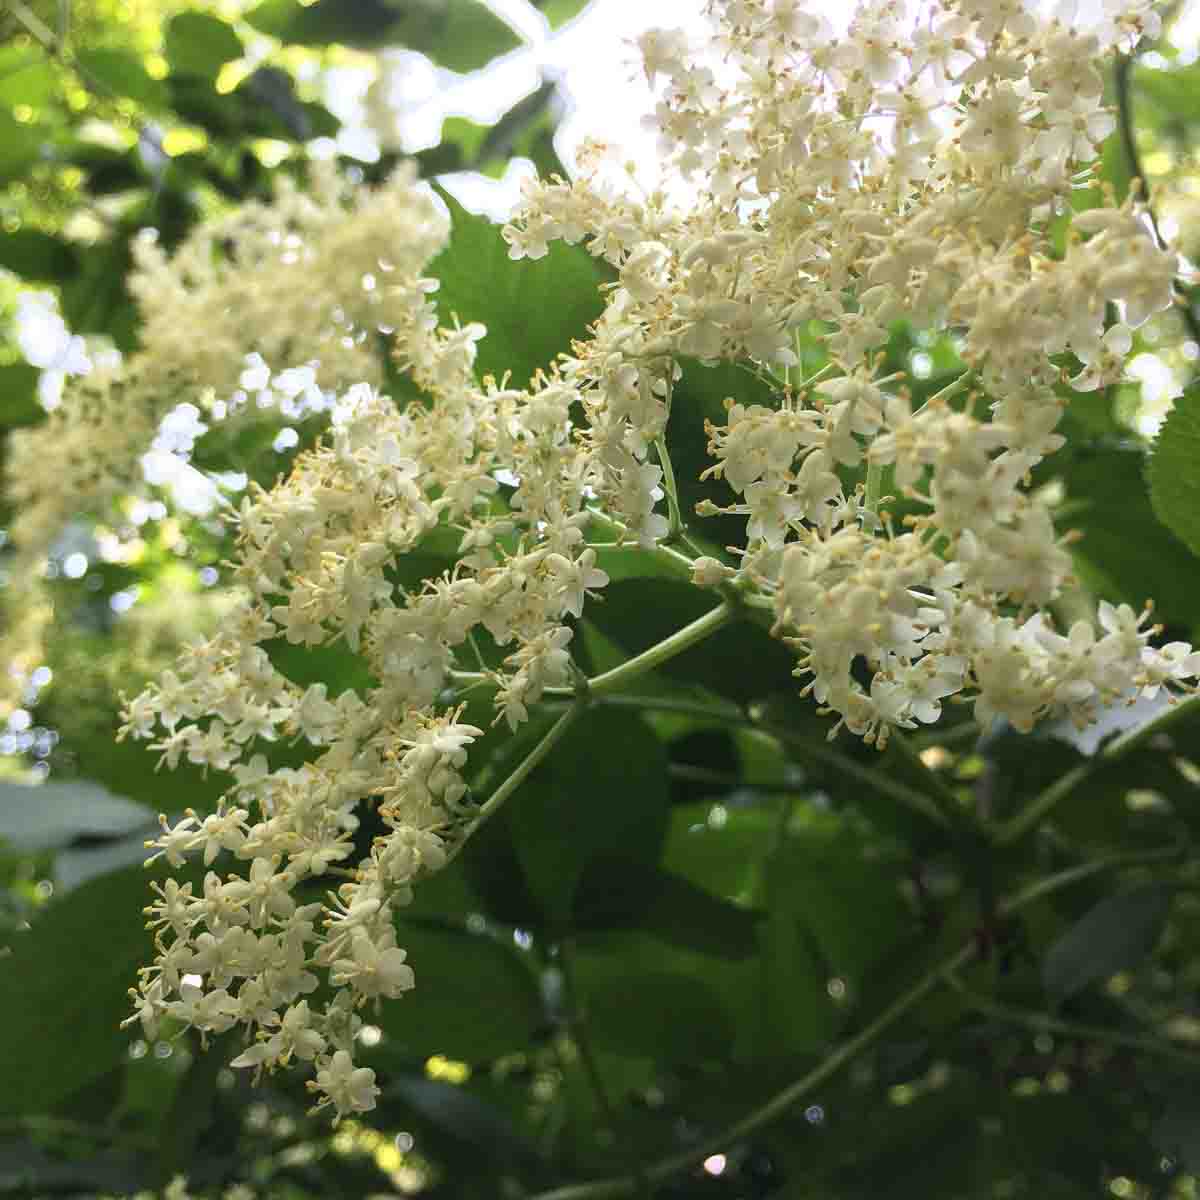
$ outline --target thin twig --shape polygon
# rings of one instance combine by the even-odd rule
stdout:
[[[946,972],[946,981],[980,1014],[1039,1033],[1052,1033],[1067,1037],[1141,1051],[1145,1053],[1184,1062],[1200,1063],[1200,1054],[1190,1053],[1179,1045],[1170,1041],[1145,1035],[1129,1034],[1101,1027],[1064,1021],[1038,1011],[1027,1010],[1004,1004],[975,992],[966,986],[954,972]]]
[[[1126,756],[1154,736],[1167,730],[1172,724],[1200,710],[1200,695],[1176,703],[1167,708],[1157,717],[1109,742],[1091,757],[1060,776],[1009,821],[997,827],[993,839],[998,846],[1010,845],[1033,829],[1082,783],[1098,770]]]

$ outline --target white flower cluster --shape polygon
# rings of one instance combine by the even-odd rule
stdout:
[[[730,402],[727,423],[708,429],[715,467],[740,498],[725,511],[747,515],[749,544],[740,579],[773,597],[779,633],[793,639],[815,695],[857,733],[883,741],[889,729],[937,719],[944,696],[974,693],[981,720],[1000,713],[1023,731],[1052,710],[1087,722],[1098,704],[1192,678],[1200,660],[1182,645],[1155,651],[1128,610],[1102,616],[1106,637],[1084,621],[1061,640],[1042,611],[1069,580],[1070,560],[1044,500],[1022,487],[1032,468],[1061,445],[1055,357],[1069,351],[1086,365],[1071,383],[1083,391],[1120,379],[1132,329],[1171,304],[1176,264],[1132,204],[1072,214],[1065,256],[1051,253],[1050,223],[1068,212],[1071,189],[1087,184],[1099,144],[1116,123],[1101,101],[1102,56],[1158,27],[1146,4],[1107,0],[1089,21],[1075,19],[1073,4],[1042,17],[1017,0],[983,4],[960,0],[928,5],[868,0],[855,9],[844,35],[833,30],[819,6],[796,0],[732,0],[708,5],[718,23],[713,44],[691,46],[681,32],[653,31],[640,40],[647,78],[661,84],[656,117],[667,161],[703,198],[688,209],[671,208],[659,193],[640,203],[610,194],[595,180],[534,186],[506,234],[513,257],[542,255],[551,240],[586,241],[621,273],[606,316],[578,366],[596,444],[609,463],[658,479],[643,462],[665,422],[672,360],[679,355],[795,366],[794,332],[814,318],[826,324],[831,377],[784,389],[777,408]],[[890,324],[901,317],[929,331],[955,333],[973,374],[914,413],[907,389],[877,369]],[[887,465],[903,493],[929,510],[900,535],[882,527],[871,485]],[[964,408],[949,401],[975,377],[991,404],[973,393]],[[840,478],[865,467],[869,486],[846,495]],[[869,667],[869,686],[855,679],[855,663]],[[1123,315],[1106,333],[1108,305]]]
[[[48,604],[38,585],[47,553],[69,520],[100,513],[118,497],[143,490],[143,481],[172,482],[187,467],[169,427],[172,414],[186,410],[211,419],[255,419],[268,410],[294,419],[325,408],[333,390],[364,379],[376,386],[382,381],[384,329],[392,329],[404,311],[391,306],[389,278],[419,271],[445,246],[448,235],[447,218],[427,189],[420,188],[409,165],[376,190],[348,187],[329,164],[313,163],[308,191],[284,177],[272,204],[253,203],[196,227],[170,257],[147,235],[136,241],[130,287],[141,309],[140,349],[122,362],[67,381],[60,401],[40,425],[12,432],[5,472],[6,493],[17,512],[9,532],[17,551],[9,608],[45,612]],[[10,635],[7,659],[18,682],[42,650],[32,621],[23,621],[23,644]],[[212,483],[188,468],[194,490],[215,495]],[[288,368],[272,374],[265,363]]]
[[[143,972],[137,1012],[149,1032],[167,1015],[209,1034],[241,1024],[258,1036],[234,1065],[268,1069],[296,1058],[316,1064],[315,1090],[342,1115],[373,1106],[373,1072],[352,1062],[358,1007],[366,1001],[397,997],[414,982],[392,924],[417,878],[442,866],[468,832],[475,812],[461,774],[468,745],[482,732],[439,701],[456,654],[471,646],[476,633],[512,650],[498,679],[500,710],[514,726],[547,688],[571,682],[566,618],[580,614],[587,592],[608,582],[582,532],[591,454],[570,438],[569,389],[553,384],[534,394],[477,387],[472,369],[480,326],[439,330],[428,298],[431,282],[414,277],[390,284],[397,336],[413,378],[429,391],[432,403],[399,410],[365,383],[350,388],[333,406],[329,441],[298,458],[290,478],[242,505],[237,579],[245,600],[214,638],[183,655],[178,668],[128,704],[126,732],[155,740],[168,766],[183,759],[233,775],[234,782],[215,815],[187,816],[153,843],[173,866],[199,852],[210,865],[222,851],[250,864],[246,877],[207,874],[202,897],[171,881],[151,910],[158,933],[159,961]],[[336,639],[363,657],[376,687],[331,698],[322,683],[301,690],[276,669],[265,646],[274,641],[312,647]],[[407,589],[395,581],[406,556],[451,537],[453,570]],[[352,870],[339,866],[351,853],[356,806],[373,803],[388,830]],[[317,749],[313,761],[300,768],[269,766],[270,745],[298,737]],[[327,907],[295,897],[331,873],[347,877]],[[522,478],[508,507],[495,503],[500,465]],[[307,1002],[324,970],[336,998],[319,1011]]]
[[[1065,256],[1051,255],[1047,233],[1112,123],[1101,103],[1097,59],[1153,23],[1144,6],[1110,5],[1092,26],[1034,16],[1018,1],[860,4],[843,37],[799,0],[713,2],[720,81],[676,33],[649,34],[642,43],[648,77],[665,81],[658,115],[669,166],[695,182],[701,199],[683,209],[657,193],[638,203],[605,193],[595,179],[535,186],[506,235],[513,257],[543,254],[550,240],[586,241],[620,273],[590,337],[522,392],[473,375],[480,325],[440,328],[418,254],[379,284],[400,361],[429,399],[400,409],[363,382],[333,403],[331,434],[276,487],[242,504],[237,578],[242,604],[220,632],[127,706],[127,733],[152,739],[169,765],[186,758],[233,779],[215,814],[185,817],[153,844],[173,866],[190,853],[248,863],[245,875],[208,872],[201,894],[169,882],[151,907],[159,958],[143,972],[136,1008],[149,1032],[167,1015],[207,1033],[243,1026],[252,1043],[235,1065],[268,1070],[296,1059],[313,1064],[320,1101],[344,1115],[373,1105],[375,1076],[353,1060],[359,1008],[404,993],[414,982],[392,922],[415,881],[449,861],[477,821],[462,769],[478,728],[463,722],[454,686],[492,650],[497,716],[515,728],[547,690],[578,685],[569,623],[607,579],[588,540],[592,519],[652,552],[677,531],[660,503],[674,487],[664,435],[683,356],[796,367],[795,332],[815,318],[827,324],[830,365],[821,378],[782,388],[776,407],[729,401],[726,423],[708,429],[714,464],[748,521],[748,547],[737,569],[697,558],[695,581],[770,608],[818,699],[854,732],[882,744],[890,729],[937,720],[945,696],[973,696],[981,722],[1001,714],[1022,730],[1053,710],[1087,721],[1108,700],[1194,684],[1200,657],[1182,643],[1155,650],[1143,617],[1108,605],[1061,636],[1045,613],[1067,581],[1071,564],[1044,498],[1024,486],[1030,469],[1060,446],[1056,356],[1070,350],[1085,363],[1077,387],[1119,374],[1128,330],[1170,302],[1174,263],[1128,205],[1074,216]],[[890,323],[900,317],[960,336],[969,373],[917,411],[899,377],[880,377],[878,359]],[[373,686],[331,696],[322,684],[299,688],[276,667],[272,647],[338,642],[360,658]],[[885,468],[923,510],[901,534],[880,514],[880,473]],[[387,831],[350,867],[357,805],[374,805]],[[272,766],[272,747],[293,738],[314,747],[307,766]],[[322,1008],[309,1005],[322,970],[335,994]],[[312,891],[330,874],[343,881],[324,906]],[[1121,309],[1124,325],[1105,332],[1106,305]],[[841,480],[857,469],[866,480],[848,494]]]

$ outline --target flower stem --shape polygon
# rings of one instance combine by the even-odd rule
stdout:
[[[656,559],[670,574],[691,583],[693,567],[693,560],[685,554],[664,543],[660,542],[645,553]],[[619,542],[636,541],[623,523],[594,508],[588,508],[591,523],[598,526]]]
[[[471,824],[470,835],[474,834],[483,823],[490,818],[548,755],[569,729],[587,706],[586,697],[579,697],[559,718],[532,750],[503,782],[492,793],[476,814]],[[463,838],[457,845],[462,846],[469,839]]]
[[[683,524],[678,499],[677,485],[672,463],[665,437],[661,435],[654,441],[661,469],[663,473],[663,486],[668,503],[669,527],[665,540],[672,542],[678,540],[683,531]]]
[[[598,695],[617,691],[630,681],[647,673],[705,639],[733,620],[737,612],[737,606],[727,599],[697,619],[635,657],[606,672],[588,680],[588,693]]]

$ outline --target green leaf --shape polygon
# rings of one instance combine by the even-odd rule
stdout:
[[[768,868],[768,915],[759,930],[759,987],[748,1006],[750,1020],[744,1029],[739,1052],[740,1060],[762,1060],[776,1055],[787,1056],[816,1053],[835,1035],[840,1017],[827,989],[833,972],[810,929],[784,905],[775,901],[783,878],[779,863]]]
[[[9,113],[0,110],[0,182],[23,176],[31,166],[43,156],[43,147],[47,140],[46,131],[35,125],[17,122]]]
[[[437,299],[442,321],[447,322],[455,313],[463,323],[481,321],[489,333],[478,345],[477,369],[480,375],[491,374],[498,378],[511,371],[512,386],[525,387],[537,369],[548,367],[560,352],[569,352],[571,339],[585,337],[587,325],[601,314],[603,306],[598,289],[602,276],[596,262],[580,247],[555,243],[543,259],[511,261],[498,225],[467,212],[453,198],[443,195],[454,219],[450,244],[429,270],[441,281]]]
[[[447,6],[446,21],[438,36],[424,45],[409,43],[411,47],[425,53],[439,65],[457,72],[469,72],[486,66],[492,59],[517,47],[522,43],[511,28],[479,0],[452,0]]]
[[[1042,973],[1045,990],[1055,1003],[1060,1003],[1092,983],[1136,966],[1157,944],[1169,915],[1173,891],[1166,885],[1147,885],[1108,897],[1094,907],[1051,946],[1044,959]]]
[[[665,1063],[690,1063],[730,1057],[734,1034],[732,1019],[716,994],[698,972],[669,969],[675,960],[632,959],[627,953],[579,954],[576,983],[586,1031],[599,1047],[626,1056],[643,1056]]]
[[[239,1035],[233,1031],[218,1036],[207,1048],[200,1049],[175,1089],[159,1132],[159,1169],[161,1178],[168,1179],[187,1168],[193,1157],[198,1141],[211,1122],[219,1075],[232,1054]],[[199,1037],[192,1033],[192,1044],[194,1050],[198,1047]]]
[[[664,942],[659,936],[639,931],[579,935],[574,956],[576,999],[591,1037],[602,1054],[631,1059],[651,1059],[664,1064],[698,1064],[707,1060],[730,1062],[733,1054],[737,1020],[743,1017],[757,987],[757,963],[750,958],[736,961]],[[694,996],[685,995],[685,988],[695,988]],[[672,1029],[673,1013],[678,1024]]]
[[[397,1099],[431,1125],[457,1149],[483,1154],[487,1159],[504,1163],[515,1160],[536,1161],[537,1152],[502,1109],[482,1098],[471,1088],[413,1075],[401,1075],[394,1078],[384,1092],[382,1100]]]
[[[738,498],[724,480],[711,477],[701,480],[700,475],[716,461],[709,455],[705,421],[724,426],[727,420],[726,399],[731,398],[745,405],[775,406],[771,389],[744,367],[729,363],[706,365],[686,358],[682,365],[683,373],[673,390],[668,438],[678,489],[683,519],[691,530],[719,546],[744,545],[746,540],[746,517],[720,515],[701,518],[694,513],[696,505],[705,500],[723,506],[734,502]]]
[[[84,780],[50,782],[36,786],[0,782],[0,835],[21,851],[39,851],[68,845],[77,838],[117,838],[154,825],[154,816],[146,807],[113,794],[100,785]]]
[[[0,266],[26,279],[58,283],[76,274],[79,269],[79,258],[74,247],[51,234],[29,229],[22,229],[4,235],[0,240]]]
[[[652,866],[657,861],[667,825],[666,750],[637,714],[622,710],[600,708],[579,719],[508,803],[508,822],[528,887],[552,924],[569,925],[577,891],[587,865],[599,859],[614,878],[619,878],[623,862]]]
[[[761,808],[743,808],[722,805],[713,820],[714,804],[711,800],[672,808],[670,830],[663,857],[664,866],[697,886],[730,901],[746,902],[753,896],[758,885],[760,869],[770,850],[777,821],[775,815]]]
[[[130,1038],[117,1027],[129,1013],[128,989],[136,982],[136,970],[152,953],[152,939],[142,927],[141,907],[148,901],[148,871],[132,868],[91,880],[62,899],[53,901],[34,919],[31,930],[12,939],[12,953],[0,974],[0,1059],[5,1063],[5,1077],[21,1086],[0,1089],[0,1112],[42,1112],[124,1060]]]
[[[87,79],[96,81],[108,92],[131,99],[148,108],[164,109],[168,102],[168,88],[162,80],[154,78],[147,73],[141,56],[130,50],[118,48],[98,48],[77,50],[75,57]],[[237,53],[231,57],[240,55],[240,44]]]
[[[1148,471],[1151,499],[1156,514],[1195,554],[1200,555],[1200,472],[1196,469],[1200,461],[1200,391],[1193,389],[1179,399],[1160,430],[1153,449]]]
[[[1163,1153],[1177,1159],[1185,1170],[1191,1173],[1200,1172],[1200,1099],[1194,1093],[1181,1089],[1176,1093],[1170,1096],[1166,1108],[1153,1127],[1152,1136],[1155,1147]]]
[[[744,959],[755,953],[756,928],[763,914],[759,911],[729,902],[671,872],[631,862],[614,862],[598,859],[588,866],[581,880],[573,915],[575,928],[586,930],[606,930],[634,926],[680,949],[731,960]]]
[[[724,795],[737,786],[741,761],[732,732],[713,721],[712,726],[696,728],[672,740],[668,746],[671,772],[671,798],[673,804],[692,804],[706,798]]]
[[[392,35],[393,27],[406,25],[412,28],[436,27],[433,5],[413,4],[410,14],[402,19],[393,7],[382,0],[321,0],[308,6],[292,0],[265,0],[243,16],[250,26],[284,42],[311,45],[339,43],[364,48],[369,48],[396,40]]]
[[[40,47],[15,44],[0,48],[0,105],[26,104],[36,109],[45,105],[57,96],[59,89],[59,77],[46,54]]]
[[[1081,580],[1100,597],[1139,608],[1152,597],[1158,618],[1189,631],[1200,622],[1200,562],[1158,517],[1152,507],[1144,475],[1146,457],[1140,450],[1107,446],[1062,451],[1046,467],[1048,473],[1062,472],[1069,501],[1078,501],[1061,525],[1081,531],[1084,536],[1070,548]]]
[[[0,364],[0,427],[13,428],[36,423],[45,415],[37,396],[37,386],[40,373],[38,369],[26,363]]]
[[[136,316],[134,305],[126,289],[125,280],[132,264],[128,230],[121,229],[108,241],[91,249],[78,276],[64,287],[62,293],[62,312],[68,327],[77,333],[106,333],[113,337],[119,348],[125,351],[132,349]]]
[[[516,950],[487,936],[398,921],[397,942],[405,950],[416,977],[415,987],[400,999],[384,1003],[379,1022],[389,1044],[402,1053],[424,1057],[437,1054],[471,1062],[487,1061],[527,1046],[544,1018],[535,976]]]
[[[509,26],[478,0],[432,0],[402,5],[380,0],[320,0],[307,6],[295,0],[266,0],[248,12],[244,19],[253,27],[285,42],[312,45],[340,43],[362,49],[399,44],[426,54],[439,65],[461,73],[485,66],[492,58],[521,44]]]
[[[216,77],[224,63],[241,58],[245,52],[242,42],[231,26],[210,14],[199,12],[182,12],[173,17],[167,25],[164,41],[164,53],[174,72],[211,79]]]
[[[800,810],[789,825],[790,832],[777,851],[771,866],[776,903],[805,925],[832,971],[846,980],[852,1000],[869,971],[889,956],[915,929],[901,901],[898,872],[862,835],[835,821]]]
[[[25,1195],[46,1195],[53,1191],[75,1196],[94,1195],[99,1192],[121,1195],[132,1195],[147,1183],[144,1162],[135,1154],[106,1152],[92,1155],[84,1161],[70,1159],[49,1151],[31,1141],[12,1138],[0,1142],[0,1190]]]
[[[546,18],[552,30],[557,29],[580,14],[588,6],[589,0],[539,0],[535,0],[535,5]]]

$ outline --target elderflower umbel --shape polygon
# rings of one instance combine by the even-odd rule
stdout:
[[[127,709],[125,732],[153,741],[169,765],[186,757],[228,777],[217,816],[168,824],[153,846],[172,864],[191,854],[248,864],[246,874],[207,872],[203,897],[164,886],[149,910],[159,952],[135,994],[135,1016],[149,1029],[170,1014],[209,1034],[239,1024],[250,1044],[235,1065],[268,1071],[295,1057],[314,1064],[313,1090],[341,1116],[373,1106],[375,1075],[352,1058],[360,1009],[420,986],[421,965],[397,945],[395,920],[424,876],[446,865],[475,826],[475,809],[464,773],[470,745],[482,734],[447,695],[456,671],[472,670],[478,630],[506,655],[494,671],[496,718],[516,728],[547,689],[572,686],[571,625],[608,581],[589,542],[595,512],[649,554],[673,531],[664,503],[670,479],[653,448],[668,431],[702,419],[673,397],[684,357],[794,366],[793,334],[814,319],[827,324],[828,376],[762,405],[729,398],[724,421],[706,425],[713,475],[731,488],[726,512],[746,517],[748,542],[736,569],[704,556],[691,567],[697,586],[735,588],[773,611],[775,633],[794,648],[806,689],[850,731],[883,745],[890,730],[936,721],[948,696],[969,698],[981,723],[1001,716],[1023,731],[1052,713],[1086,724],[1104,703],[1195,686],[1200,657],[1182,642],[1155,649],[1146,615],[1106,604],[1061,636],[1046,613],[1069,580],[1071,559],[1043,494],[1026,487],[1029,472],[1062,444],[1055,355],[1070,352],[1087,365],[1074,386],[1120,377],[1129,331],[1170,304],[1176,256],[1158,246],[1132,202],[1071,215],[1065,255],[1053,254],[1047,228],[1111,127],[1094,65],[1154,23],[1142,0],[1107,0],[1099,17],[1043,16],[1018,1],[940,0],[917,11],[891,0],[860,2],[843,37],[802,0],[710,0],[711,44],[695,47],[671,30],[642,37],[646,76],[660,88],[655,115],[667,168],[695,184],[690,205],[669,204],[663,191],[635,201],[606,190],[598,174],[532,184],[505,236],[512,258],[542,256],[553,241],[582,242],[617,273],[591,335],[521,391],[474,377],[480,326],[442,327],[415,249],[380,287],[399,361],[429,402],[396,406],[366,380],[336,395],[329,434],[271,491],[252,491],[238,511],[237,612]],[[900,379],[877,368],[893,320],[959,336],[971,376],[916,411]],[[319,685],[304,689],[278,671],[264,647],[278,637],[304,648],[339,642],[361,658],[373,685],[332,697]],[[873,485],[885,464],[919,513],[901,533],[881,518]],[[373,805],[386,832],[350,867],[357,808]],[[313,752],[302,767],[272,767],[271,744],[303,739]],[[411,552],[442,558],[445,570],[406,572]],[[332,990],[323,1007],[309,1001],[323,971]],[[308,899],[335,872],[340,883],[324,903]],[[847,470],[865,479],[847,494]],[[1110,304],[1123,322],[1105,329]]]

